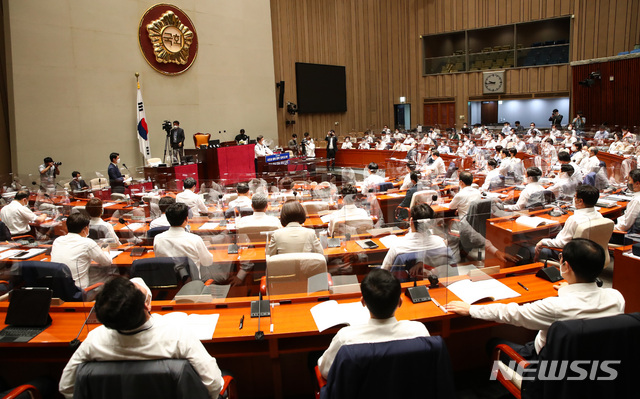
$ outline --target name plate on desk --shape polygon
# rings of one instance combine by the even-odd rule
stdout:
[[[265,158],[265,162],[268,163],[283,161],[289,160],[290,156],[290,155],[287,151],[287,153],[269,155],[268,154]]]

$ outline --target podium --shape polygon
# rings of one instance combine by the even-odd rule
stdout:
[[[185,149],[185,157],[192,156],[197,166],[198,176],[204,180],[213,180],[223,185],[232,185],[239,182],[248,181],[255,177],[254,152],[255,144],[249,144],[215,148],[199,149]]]

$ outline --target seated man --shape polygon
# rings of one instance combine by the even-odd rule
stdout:
[[[497,161],[494,159],[490,159],[487,163],[487,169],[488,171],[484,182],[482,186],[482,190],[491,190],[504,185],[503,181],[500,177],[500,172],[497,168]]]
[[[115,244],[120,245],[120,241],[111,224],[105,221],[101,218],[103,214],[103,203],[101,199],[97,198],[91,198],[87,203],[85,207],[86,212],[90,215],[90,230],[92,226],[102,226],[98,227],[106,232],[106,237],[103,238],[108,239]]]
[[[432,208],[428,204],[421,203],[419,204],[414,204],[410,211],[411,216],[410,221],[412,232],[407,234],[399,239],[397,244],[393,245],[388,251],[382,263],[382,268],[388,270],[393,266],[396,257],[401,254],[435,250],[439,251],[444,250],[446,251],[447,245],[442,237],[430,233],[428,222],[434,218],[435,214]],[[433,264],[432,266],[441,266]]]
[[[459,174],[459,182],[460,190],[453,198],[449,205],[449,209],[453,210],[457,210],[457,215],[461,218],[466,215],[471,203],[481,199],[481,192],[476,188],[472,187],[473,181],[473,176],[469,171],[464,171]]]
[[[618,218],[613,229],[627,233],[632,228],[640,212],[640,169],[635,169],[630,171],[627,184],[629,192],[632,192],[633,198],[628,204],[623,215]]]
[[[38,216],[30,210],[28,206],[30,194],[28,190],[19,190],[16,194],[13,201],[1,209],[0,214],[0,218],[5,224],[13,236],[31,233],[31,228],[29,224],[35,222],[40,223],[44,222],[47,216],[45,213]]]
[[[383,177],[377,174],[379,168],[377,163],[371,162],[367,167],[369,175],[365,179],[362,185],[362,193],[367,193],[371,191],[375,191],[378,185],[386,180]]]
[[[176,195],[176,202],[184,203],[188,206],[191,211],[193,216],[208,215],[208,210],[202,198],[197,194],[193,190],[197,183],[195,179],[191,177],[189,177],[183,180],[184,191]]]
[[[431,151],[431,156],[433,160],[433,163],[425,168],[425,174],[430,175],[432,174],[436,176],[443,175],[446,173],[446,168],[443,160],[440,156],[440,151],[438,150]]]
[[[414,194],[418,191],[422,189],[422,186],[418,184],[421,175],[418,171],[414,171],[410,173],[410,178],[413,185],[410,187],[401,203],[398,206],[398,208],[409,208]],[[408,216],[408,212],[404,209],[400,209],[397,213],[398,219],[405,220]]]
[[[463,315],[469,315],[474,318],[519,326],[534,330],[539,330],[534,342],[530,342],[523,346],[502,341],[496,343],[506,343],[527,360],[535,360],[546,342],[547,330],[555,321],[585,318],[595,318],[616,315],[624,312],[625,301],[622,295],[615,289],[597,287],[595,280],[603,269],[605,257],[604,249],[595,242],[585,239],[575,239],[566,244],[560,258],[560,272],[567,282],[553,287],[558,288],[558,295],[522,305],[516,303],[480,305],[472,305],[459,301],[452,301],[446,305],[447,310]]]
[[[430,336],[424,324],[419,322],[406,320],[398,321],[394,316],[396,310],[402,303],[400,282],[389,271],[380,269],[372,269],[361,282],[362,301],[370,313],[370,319],[366,324],[355,326],[344,327],[335,335],[329,347],[318,360],[319,369],[323,377],[327,378],[330,369],[340,348],[344,345],[384,342]]]
[[[98,295],[95,304],[96,316],[103,325],[92,329],[73,355],[65,367],[59,385],[59,390],[67,398],[73,398],[77,367],[82,363],[94,361],[130,361],[175,358],[189,361],[207,389],[211,398],[217,398],[224,384],[221,372],[215,359],[211,357],[200,341],[186,328],[178,324],[163,321],[161,317],[151,316],[151,292],[142,279],[136,278],[129,280],[122,277],[116,277],[104,285],[102,292]]]
[[[81,289],[85,289],[91,285],[89,274],[89,268],[93,266],[91,261],[95,261],[99,266],[107,266],[111,265],[111,258],[107,248],[103,249],[95,242],[88,238],[90,221],[88,217],[82,213],[78,212],[72,214],[67,218],[66,222],[68,234],[55,239],[52,246],[51,257],[51,261],[62,263],[68,266],[76,285]]]
[[[588,185],[580,185],[576,191],[574,200],[575,212],[566,221],[562,229],[554,239],[550,238],[546,238],[539,241],[535,248],[535,259],[541,258],[544,259],[549,258],[558,259],[557,252],[546,249],[544,254],[542,246],[558,248],[564,248],[565,245],[572,240],[576,230],[579,225],[595,220],[601,219],[604,217],[594,208],[599,198],[599,192],[595,187]]]
[[[558,164],[560,164],[560,170],[563,165],[569,165],[573,167],[573,173],[572,178],[576,181],[580,183],[583,181],[584,175],[581,170],[579,166],[571,160],[570,155],[568,151],[560,151],[558,154]]]
[[[278,229],[282,227],[280,220],[277,217],[266,215],[266,211],[268,206],[268,197],[263,194],[254,194],[251,199],[251,205],[253,209],[253,215],[242,217],[237,220],[236,225],[238,229],[246,227],[265,227],[265,231]]]
[[[166,212],[166,216],[171,227],[165,232],[158,234],[154,239],[154,251],[156,257],[186,257],[190,259],[194,262],[201,277],[204,281],[211,276],[212,271],[210,267],[213,262],[213,256],[208,250],[202,238],[198,235],[187,232],[185,229],[188,223],[188,214],[189,210],[186,204],[178,202],[169,206]],[[195,281],[199,276],[191,276]],[[225,275],[224,277],[220,279],[226,279]]]
[[[562,164],[561,167],[560,172],[557,178],[553,180],[553,185],[548,188],[549,191],[553,192],[557,199],[561,199],[572,198],[576,191],[576,188],[580,182],[574,178],[574,168],[569,164]]]
[[[350,184],[345,184],[341,189],[341,194],[343,198],[343,202],[344,206],[340,209],[335,211],[330,214],[329,229],[329,236],[334,236],[336,225],[339,222],[351,220],[356,220],[371,219],[365,208],[358,208],[355,204],[355,200],[357,193],[357,188]]]
[[[169,196],[163,196],[159,201],[158,205],[161,212],[161,216],[151,221],[149,228],[151,229],[161,227],[170,227],[170,224],[167,219],[166,215],[166,211],[170,205],[174,204],[177,201],[173,197]]]
[[[72,174],[72,178],[73,178],[69,183],[70,188],[72,193],[84,190],[89,188],[88,184],[83,179],[79,171],[73,171]]]
[[[544,190],[544,188],[538,181],[542,174],[542,172],[539,168],[535,167],[529,167],[526,172],[526,179],[527,183],[524,189],[520,194],[519,198],[516,204],[510,205],[505,205],[505,210],[517,211],[525,209],[527,206],[529,199],[533,193]]]
[[[238,196],[237,198],[229,202],[229,209],[238,208],[251,208],[252,203],[251,202],[251,198],[249,190],[249,186],[246,182],[242,182],[237,184],[236,189]]]
[[[413,186],[413,184],[410,177],[411,173],[411,172],[415,171],[416,167],[416,162],[412,160],[409,160],[406,164],[406,169],[407,173],[404,178],[403,183],[400,189],[401,190],[407,190]]]

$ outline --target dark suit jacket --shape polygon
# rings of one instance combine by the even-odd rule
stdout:
[[[174,148],[179,148],[179,144],[182,143],[182,147],[184,147],[185,134],[183,129],[179,127],[177,128],[173,128],[171,131],[171,146]]]
[[[330,151],[333,151],[333,157],[335,157],[335,153],[338,149],[338,145],[337,138],[336,136],[331,137],[327,136],[326,138],[325,136],[325,141],[327,141],[327,153],[328,157],[332,157],[330,155]],[[334,149],[332,150],[329,149],[329,145],[332,141]]]
[[[109,182],[112,187],[115,186],[123,186],[124,184],[124,178],[119,169],[115,164],[111,163],[110,163],[108,168]]]
[[[70,186],[72,192],[77,191],[79,191],[85,188],[89,188],[87,183],[84,180],[80,181],[74,179],[69,182],[69,186]]]

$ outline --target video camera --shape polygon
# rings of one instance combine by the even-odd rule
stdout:
[[[169,120],[165,120],[162,125],[162,129],[166,131],[167,135],[170,135],[172,128],[172,124]]]

